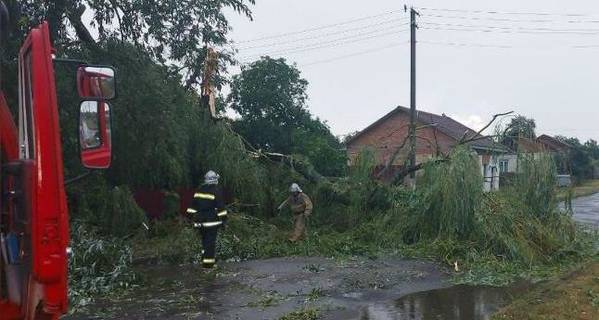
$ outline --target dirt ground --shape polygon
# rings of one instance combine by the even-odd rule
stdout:
[[[317,310],[323,319],[359,319],[363,309],[374,304],[393,300],[411,293],[448,287],[449,276],[440,266],[426,262],[388,257],[372,260],[355,260],[339,261],[323,258],[307,258],[293,257],[224,264],[217,272],[208,272],[197,267],[182,266],[178,267],[154,267],[142,272],[148,282],[136,290],[115,299],[97,301],[84,313],[74,314],[64,317],[69,320],[88,319],[233,319],[253,320],[276,319],[297,310]]]

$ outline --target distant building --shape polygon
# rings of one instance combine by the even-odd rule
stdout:
[[[395,160],[391,165],[391,169],[382,179],[389,179],[402,167],[410,152],[410,145],[408,140],[410,129],[410,109],[399,106],[351,138],[347,142],[347,153],[351,167],[361,150],[367,147],[372,147],[376,153],[376,161],[379,169],[384,168],[398,148],[405,143]],[[418,110],[416,127],[423,127],[417,131],[416,146],[416,163],[421,163],[440,154],[447,154],[465,137],[470,138],[478,132],[443,114],[439,115]],[[483,185],[485,191],[495,190],[499,189],[499,156],[507,152],[505,148],[493,142],[489,137],[480,136],[466,145],[478,155],[480,170],[484,178]],[[504,163],[507,168],[516,164]]]
[[[566,155],[570,153],[571,146],[568,144],[562,141],[558,140],[553,137],[544,134],[540,136],[536,139],[536,140],[542,143],[547,146],[548,150],[552,153],[557,154],[564,154]]]
[[[536,138],[532,139],[522,137],[514,138],[512,143],[510,152],[500,156],[498,160],[500,169],[499,172],[502,179],[507,178],[509,175],[518,171],[518,154],[521,153],[532,155],[535,159],[545,154],[551,155],[555,161],[557,167],[558,183],[561,186],[569,185],[571,182],[571,171],[568,163],[568,159],[571,147],[566,143],[544,134]],[[503,163],[510,163],[504,167]]]
[[[569,174],[570,170],[566,164],[570,151],[570,146],[566,143],[544,134],[536,138],[532,139],[521,137],[514,139],[515,141],[513,149],[507,154],[503,156],[512,159],[517,159],[517,153],[524,153],[531,154],[536,158],[543,154],[548,154],[554,157],[554,160],[556,160],[557,168],[559,174]],[[516,168],[517,161],[515,161],[513,166],[510,166],[506,172],[517,172],[517,166]]]

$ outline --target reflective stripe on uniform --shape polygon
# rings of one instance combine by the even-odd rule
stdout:
[[[200,199],[213,200],[215,199],[215,195],[206,193],[195,193],[194,196],[194,198]]]
[[[215,221],[213,222],[197,222],[192,224],[193,227],[196,228],[209,228],[218,226],[224,223],[221,221]]]
[[[216,215],[219,217],[222,217],[227,216],[227,210],[224,210],[220,212]]]
[[[195,228],[210,228],[218,226],[222,224],[222,221],[219,221],[215,222],[210,222],[198,223],[194,223],[193,226]]]
[[[202,226],[207,228],[214,227],[221,225],[222,223],[221,221],[217,221],[215,222],[208,222],[202,223]]]
[[[197,213],[197,211],[191,208],[188,208],[187,211],[187,213]]]
[[[197,222],[193,224],[193,227],[196,228],[210,228],[219,226],[224,223],[221,221],[216,221],[214,222]]]
[[[215,259],[211,258],[205,258],[207,259],[202,259],[202,263],[207,264],[213,264],[217,261]]]

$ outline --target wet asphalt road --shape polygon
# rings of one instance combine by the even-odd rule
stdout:
[[[372,304],[388,302],[412,293],[449,287],[449,275],[440,265],[421,261],[403,259],[399,257],[385,257],[369,260],[360,259],[338,260],[324,258],[286,257],[226,264],[217,272],[207,272],[196,266],[162,266],[146,269],[145,275],[150,283],[120,297],[99,299],[85,309],[63,318],[63,320],[88,320],[92,319],[117,320],[254,320],[277,319],[293,311],[308,308],[322,310],[322,320],[387,319],[388,310],[362,310]]]
[[[597,227],[599,227],[599,193],[590,196],[577,198],[572,200],[572,208],[574,212],[574,216],[573,216],[576,221]]]

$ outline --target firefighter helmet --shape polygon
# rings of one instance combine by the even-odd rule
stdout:
[[[289,191],[291,193],[295,192],[302,193],[302,190],[297,183],[294,183],[290,186]]]
[[[217,173],[211,170],[205,174],[204,180],[205,184],[214,184],[214,185],[218,184],[218,180],[220,177]]]

